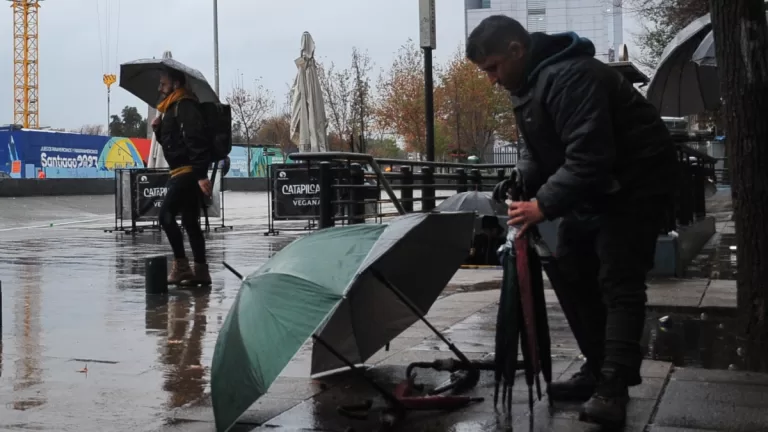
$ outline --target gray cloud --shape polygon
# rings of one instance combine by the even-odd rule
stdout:
[[[85,124],[106,123],[106,89],[102,81],[103,73],[117,73],[119,62],[161,55],[164,50],[172,50],[174,58],[200,70],[213,83],[212,0],[66,0],[41,2],[40,19],[40,119],[43,126],[75,128]],[[309,31],[316,40],[318,59],[347,66],[353,45],[368,50],[378,69],[388,67],[396,50],[409,38],[418,39],[418,2],[414,0],[281,0],[275,1],[219,0],[220,65],[221,91],[225,95],[240,76],[246,83],[259,77],[280,102],[295,74],[294,60],[297,56],[302,32]],[[437,4],[438,47],[435,53],[438,63],[447,60],[462,42],[464,35],[463,0],[439,0]],[[10,8],[6,8],[0,18],[0,46],[0,82],[0,124],[12,122],[12,20]],[[147,106],[118,87],[112,86],[112,113],[118,112],[124,105],[135,105],[144,113]],[[111,19],[107,19],[107,1],[111,10]],[[109,38],[106,31],[107,23],[110,27]]]

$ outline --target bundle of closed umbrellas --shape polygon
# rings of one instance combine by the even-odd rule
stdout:
[[[534,230],[524,237],[516,238],[514,229],[501,253],[504,272],[497,322],[495,359],[490,369],[487,364],[472,362],[430,324],[424,317],[466,257],[472,238],[475,215],[471,211],[402,215],[387,224],[364,224],[324,229],[296,240],[273,257],[258,270],[244,278],[228,266],[242,281],[242,286],[221,330],[215,348],[211,376],[211,393],[217,431],[228,431],[246,410],[265,393],[297,351],[310,339],[314,342],[311,373],[315,375],[347,367],[358,372],[383,398],[387,405],[390,424],[399,420],[409,411],[454,409],[482,399],[459,396],[416,395],[417,386],[409,366],[407,379],[390,393],[365,375],[359,366],[419,319],[426,323],[459,359],[450,363],[454,369],[468,371],[470,384],[453,390],[463,391],[477,384],[477,370],[495,369],[497,402],[500,395],[507,412],[511,413],[511,392],[517,370],[523,367],[529,390],[529,406],[534,405],[533,385],[541,399],[540,373],[548,384],[551,380],[551,354],[542,276],[542,265],[553,283],[558,282],[553,258]],[[520,345],[522,349],[522,361],[517,361]],[[570,321],[568,308],[564,306],[566,317]],[[369,400],[361,409],[371,408]]]

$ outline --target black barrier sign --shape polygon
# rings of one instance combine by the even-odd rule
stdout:
[[[167,190],[166,185],[170,176],[169,172],[147,172],[136,174],[137,192],[136,198],[137,200],[137,207],[138,217],[145,218],[153,218],[158,216],[160,207],[165,197]]]
[[[287,218],[296,217],[319,217],[319,202],[320,196],[319,173],[318,169],[295,168],[289,169],[278,168],[273,170],[274,204],[275,217]]]

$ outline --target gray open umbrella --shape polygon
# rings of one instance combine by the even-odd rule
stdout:
[[[502,203],[497,202],[492,199],[491,193],[487,192],[471,191],[454,194],[447,198],[437,206],[434,210],[440,212],[474,212],[481,216],[507,216],[507,207]]]
[[[469,213],[428,213],[402,216],[390,223],[372,246],[365,259],[358,265],[355,278],[346,289],[345,299],[326,320],[316,334],[322,339],[327,341],[344,357],[356,364],[361,364],[382,348],[394,338],[424,316],[434,303],[465,258],[471,243],[473,216]],[[346,367],[340,359],[321,345],[315,344],[312,355],[312,373],[316,374]],[[327,256],[322,258],[331,262],[344,258]],[[405,303],[401,295],[409,300]]]
[[[700,68],[691,60],[697,48],[711,30],[711,24],[709,14],[698,18],[678,33],[663,51],[660,62],[648,87],[647,98],[658,108],[662,116],[678,117],[700,113],[704,111],[717,108],[720,104],[719,83],[716,71],[709,68]]]
[[[700,43],[692,56],[692,61],[696,63],[700,66],[709,67],[717,67],[714,38],[714,33],[710,31]],[[765,17],[768,19],[768,12]]]
[[[164,58],[160,59],[142,59],[120,64],[120,86],[149,105],[155,108],[160,101],[158,87],[161,74],[167,68],[174,69],[185,74],[187,81],[187,88],[193,92],[201,102],[219,102],[219,98],[201,72],[185,65],[171,58]]]

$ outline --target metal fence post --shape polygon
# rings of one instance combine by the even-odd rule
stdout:
[[[350,166],[350,182],[351,186],[349,195],[351,203],[349,206],[349,224],[357,224],[365,222],[365,202],[364,204],[365,195],[363,187],[364,183],[364,173],[361,165],[357,163],[352,163]]]
[[[401,187],[401,197],[402,205],[406,212],[409,213],[413,212],[413,190],[412,186],[414,182],[413,177],[413,173],[410,166],[401,167],[401,172],[402,176],[400,180]]]
[[[482,175],[479,169],[472,169],[471,171],[472,183],[475,191],[481,191],[483,190],[482,179]]]
[[[466,172],[464,168],[460,168],[456,169],[457,179],[457,193],[462,193],[468,191],[467,182],[468,184],[468,177]]]
[[[319,219],[318,224],[320,229],[326,228],[334,226],[333,195],[334,197],[333,184],[333,174],[330,162],[321,162],[319,166],[319,184],[320,188]]]
[[[707,168],[704,164],[705,162],[699,159],[694,168],[694,209],[695,219],[699,219],[706,216],[705,182],[707,181]]]
[[[505,180],[507,178],[506,171],[505,169],[497,169],[497,182],[501,182]]]
[[[432,211],[435,207],[435,198],[434,175],[431,167],[422,167],[422,211]]]

